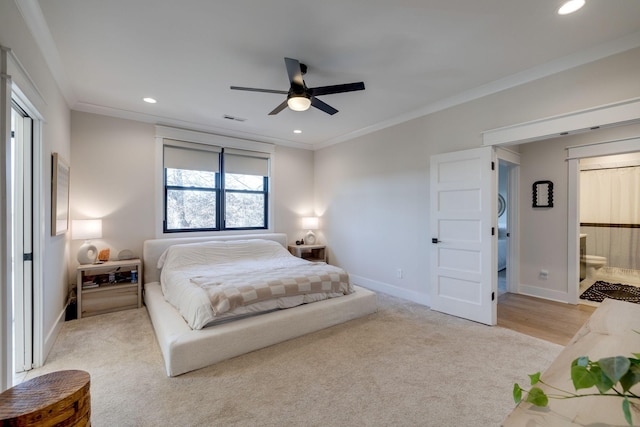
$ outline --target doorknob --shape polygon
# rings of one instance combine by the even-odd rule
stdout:
[[[440,241],[439,242],[438,238],[432,238],[432,243],[435,244],[439,243]]]

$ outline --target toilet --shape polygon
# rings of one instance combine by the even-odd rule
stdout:
[[[595,278],[595,273],[601,268],[607,265],[607,258],[599,256],[591,255],[584,255],[580,257],[580,275],[581,279],[587,278],[591,279]]]

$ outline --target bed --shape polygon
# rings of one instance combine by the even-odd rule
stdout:
[[[287,248],[287,235],[281,233],[189,238],[153,239],[145,241],[143,246],[144,298],[165,363],[167,376],[175,376],[213,364],[217,362],[370,314],[377,310],[376,295],[372,291],[350,284],[351,293],[338,297],[309,298],[313,303],[309,304],[305,297],[293,296],[293,300],[304,300],[304,304],[282,309],[294,303],[289,300],[265,307],[261,301],[256,310],[240,308],[238,319],[230,320],[224,310],[217,310],[220,315],[211,320],[210,313],[201,318],[199,314],[187,322],[181,313],[185,308],[179,309],[167,301],[160,282],[161,276],[172,270],[165,265],[183,262],[180,257],[170,259],[169,253],[178,247],[189,250],[190,246],[219,247],[215,242],[249,242],[255,240],[275,242],[283,248]],[[205,287],[213,279],[205,274],[199,274],[191,281]],[[345,286],[336,284],[324,293],[334,295],[335,286]],[[267,311],[257,316],[253,311]],[[165,266],[166,271],[162,271],[157,265]]]

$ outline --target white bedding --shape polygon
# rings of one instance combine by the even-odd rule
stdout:
[[[166,300],[176,308],[192,329],[199,329],[216,322],[234,317],[295,306],[353,293],[353,288],[344,270],[322,263],[314,265],[308,261],[293,256],[279,243],[267,240],[253,239],[234,241],[215,241],[170,246],[162,255],[157,265],[161,270],[161,287]],[[290,271],[310,268],[321,271],[332,276],[340,275],[344,283],[338,288],[330,287],[322,292],[313,292],[290,296],[286,296],[239,306],[228,311],[219,305],[212,307],[211,293],[231,286],[231,282],[237,285],[239,277],[253,278],[254,286],[256,278],[276,275],[279,281],[286,280]]]

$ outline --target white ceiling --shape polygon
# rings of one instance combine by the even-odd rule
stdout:
[[[556,15],[561,0],[268,0],[178,0],[16,0],[44,53],[72,109],[134,119],[305,148],[325,146],[558,71],[640,45],[640,0],[588,0],[584,8],[571,16]],[[283,57],[293,57],[308,65],[305,81],[309,87],[364,81],[366,91],[328,95],[320,98],[340,111],[332,116],[313,108],[303,113],[286,109],[275,117],[267,114],[285,99],[283,95],[229,90],[230,85],[286,90],[289,86]],[[154,106],[141,101],[146,95],[159,100]],[[224,114],[246,119],[243,123],[222,118]],[[303,134],[293,134],[293,129],[301,129]]]

